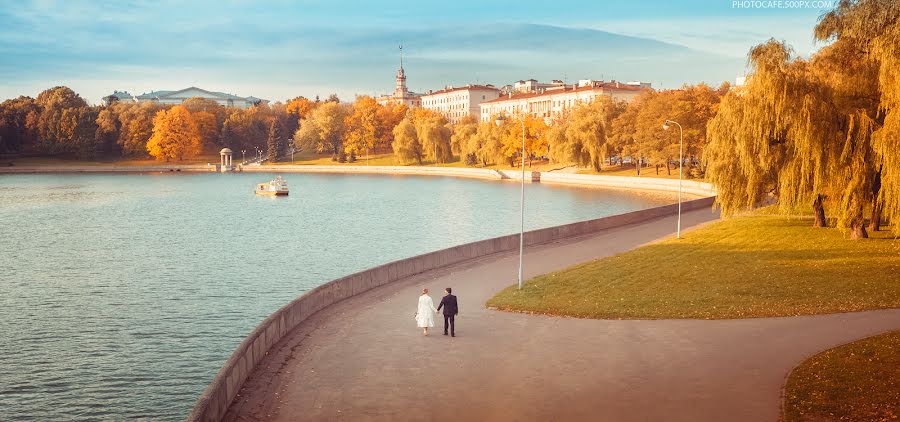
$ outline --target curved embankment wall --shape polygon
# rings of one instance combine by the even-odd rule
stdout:
[[[187,421],[218,421],[223,417],[243,384],[255,367],[275,344],[310,316],[328,306],[374,288],[418,274],[492,254],[513,251],[519,247],[519,235],[515,234],[465,244],[389,263],[334,280],[306,292],[271,315],[259,324],[236,349],[198,399]],[[616,227],[642,222],[677,213],[677,203],[603,218],[530,231],[524,234],[524,244],[533,245],[589,234]],[[714,196],[683,202],[683,211],[712,207]]]
[[[282,172],[405,175],[443,176],[497,180],[520,180],[523,174],[519,171],[456,167],[333,165],[288,165],[268,166],[248,165],[239,167],[238,171],[275,173]],[[647,177],[642,178],[638,177],[612,176],[555,172],[537,172],[525,171],[526,182],[535,182],[621,189],[652,190],[674,192],[678,192],[678,180]],[[216,172],[216,166],[200,165],[191,165],[117,166],[113,165],[83,166],[44,166],[0,167],[0,173],[95,173],[106,172],[129,173],[154,172]],[[682,184],[682,192],[693,197],[715,196],[715,189],[708,183],[686,180]]]
[[[519,181],[522,177],[522,171],[456,167],[392,166],[307,165],[251,166],[243,166],[240,171],[249,172],[284,172],[317,173],[371,174],[394,175],[424,175]],[[526,182],[534,182],[620,189],[654,190],[659,191],[678,192],[678,180],[647,177],[633,177],[553,172],[533,172],[525,170]],[[715,196],[715,190],[712,184],[684,179],[682,183],[682,192],[693,197]]]

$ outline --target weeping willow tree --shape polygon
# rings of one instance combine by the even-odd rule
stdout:
[[[815,226],[825,227],[824,199],[829,189],[829,176],[833,174],[837,125],[837,117],[826,101],[826,89],[810,75],[808,62],[794,58],[790,48],[780,42],[771,40],[752,49],[749,54],[749,63],[752,69],[749,81],[745,86],[730,92],[723,100],[715,117],[711,119],[707,131],[709,142],[704,155],[709,179],[718,187],[717,203],[726,215],[751,208],[771,195],[775,196],[782,211],[789,211],[806,204],[812,204],[815,212]]]
[[[861,104],[857,110],[866,109],[865,119],[860,111],[850,122],[847,140],[854,134],[858,138],[868,139],[873,153],[869,158],[852,154],[859,151],[859,142],[848,142],[844,151],[854,159],[854,166],[860,161],[867,158],[874,160],[875,169],[870,180],[861,181],[854,178],[849,182],[860,192],[867,190],[871,221],[870,230],[878,230],[883,217],[892,222],[893,233],[900,235],[900,180],[900,3],[895,0],[842,0],[835,9],[823,16],[815,30],[817,40],[833,42],[833,47],[844,50],[844,56],[855,55],[858,66],[867,68],[865,89],[871,92],[870,100],[875,105]],[[861,200],[858,195],[842,198],[842,202],[852,205]],[[865,83],[857,77],[854,81]],[[854,74],[859,77],[858,68]]]
[[[624,104],[616,102],[606,96],[601,96],[588,103],[578,103],[564,119],[557,122],[546,131],[546,138],[548,142],[548,153],[552,161],[574,163],[583,167],[588,167],[599,172],[609,149],[608,143],[609,131],[613,120],[625,110]]]
[[[898,80],[899,27],[900,6],[896,2],[847,0],[821,19],[816,28],[816,39],[830,43],[808,60],[796,59],[787,46],[774,40],[753,48],[748,56],[752,71],[747,85],[729,93],[709,127],[710,141],[706,156],[710,178],[719,188],[719,204],[726,215],[753,206],[772,194],[782,211],[789,211],[805,204],[813,204],[816,226],[825,227],[826,206],[835,218],[836,226],[849,232],[852,238],[868,238],[866,220],[870,222],[868,230],[879,230],[883,216],[894,221],[900,216],[900,148],[897,135],[900,130],[896,109],[900,96]]]

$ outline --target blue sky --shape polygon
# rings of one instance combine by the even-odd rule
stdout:
[[[756,3],[757,8],[735,7],[733,0],[683,1],[575,1],[535,2],[498,0],[462,1],[239,1],[138,2],[116,1],[33,1],[5,2],[0,11],[0,99],[35,94],[54,85],[69,85],[92,103],[116,89],[139,93],[192,86],[273,100],[336,93],[346,100],[357,94],[377,95],[390,92],[397,65],[397,44],[403,43],[409,87],[419,91],[469,83],[505,84],[520,79],[607,79],[648,81],[664,89],[703,81],[715,85],[744,73],[747,49],[771,37],[787,41],[803,56],[815,50],[811,30],[824,10],[817,4],[786,9],[773,2]]]

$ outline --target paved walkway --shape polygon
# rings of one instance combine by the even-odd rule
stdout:
[[[365,420],[564,421],[681,421],[761,421],[778,419],[783,381],[789,370],[806,358],[822,350],[869,335],[900,328],[900,309],[807,317],[709,321],[697,320],[610,321],[563,318],[485,310],[486,299],[515,280],[517,255],[505,254],[427,274],[367,292],[319,313],[285,339],[253,375],[229,412],[227,420]],[[624,251],[673,233],[674,218],[668,218],[611,230],[586,238],[526,250],[526,275],[530,277],[596,258]],[[461,304],[456,339],[433,334],[424,337],[414,323],[415,304],[421,287],[428,286],[437,301],[444,286],[452,286]],[[717,218],[707,209],[684,214],[686,228]]]

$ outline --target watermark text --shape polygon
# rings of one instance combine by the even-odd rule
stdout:
[[[832,9],[837,5],[837,0],[732,0],[732,9],[802,9],[806,8],[817,9]]]

